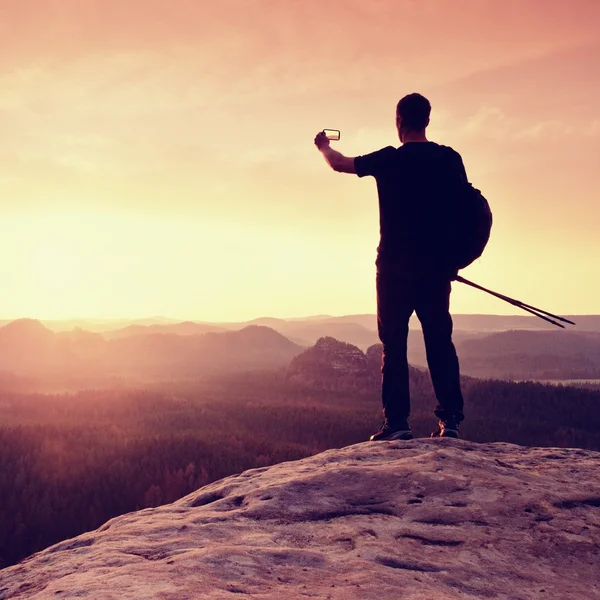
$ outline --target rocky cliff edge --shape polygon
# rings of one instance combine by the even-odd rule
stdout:
[[[208,485],[174,503],[117,517],[97,530],[57,544],[0,573],[0,599],[88,598],[93,600],[162,599],[290,599],[313,598],[353,600],[379,599],[430,600],[489,598],[512,600],[539,599],[600,599],[600,453],[575,449],[527,448],[501,443],[477,444],[459,440],[438,439],[397,442],[363,443],[322,453],[306,459],[243,472]]]

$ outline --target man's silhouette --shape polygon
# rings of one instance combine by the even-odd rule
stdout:
[[[377,317],[379,337],[383,345],[382,368],[382,397],[384,422],[380,430],[371,436],[371,440],[413,439],[408,421],[410,406],[407,343],[410,317],[415,310],[422,326],[429,368],[438,402],[435,413],[438,418],[438,426],[431,436],[458,437],[458,426],[464,418],[458,359],[452,340],[452,321],[449,311],[451,282],[458,272],[447,260],[449,253],[445,250],[447,227],[454,192],[468,180],[460,155],[450,148],[427,140],[425,130],[429,123],[431,108],[429,101],[420,94],[410,94],[400,100],[396,109],[396,125],[401,145],[397,148],[389,146],[375,152],[354,158],[347,157],[332,149],[323,131],[315,136],[315,144],[335,171],[375,177],[379,196],[380,236],[376,262]]]

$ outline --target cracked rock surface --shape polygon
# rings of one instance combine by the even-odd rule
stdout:
[[[252,470],[217,481],[169,505],[118,516],[95,531],[62,542],[0,572],[0,599],[87,598],[95,600],[158,599],[239,599],[245,597],[276,600],[301,598],[438,600],[480,598],[506,599],[600,599],[600,453],[576,449],[530,448],[503,443],[479,444],[452,439],[418,440],[358,444],[300,460]]]

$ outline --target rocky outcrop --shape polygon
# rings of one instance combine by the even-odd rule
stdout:
[[[358,347],[335,339],[331,337],[321,337],[314,346],[304,351],[292,360],[288,369],[288,381],[295,384],[312,388],[337,389],[346,389],[350,387],[363,386],[369,383],[373,383],[373,374],[366,356]]]
[[[367,362],[368,368],[370,372],[380,374],[381,372],[382,356],[382,352],[383,348],[382,344],[374,344],[367,349],[365,355]]]
[[[313,598],[353,600],[400,598],[411,600],[459,600],[489,598],[519,600],[600,598],[600,508],[599,453],[574,449],[528,448],[501,443],[479,445],[459,440],[440,439],[359,444],[296,461],[248,471],[211,484],[169,505],[116,517],[97,530],[60,543],[0,572],[0,599],[81,598],[111,600],[260,598],[266,600]]]
[[[381,384],[382,344],[370,345],[364,353],[357,347],[330,337],[319,338],[315,345],[295,357],[290,364],[287,375],[288,382],[301,387],[317,390],[365,392],[371,393],[379,392]],[[424,378],[429,386],[429,372],[409,366],[409,374],[411,381],[423,382]]]

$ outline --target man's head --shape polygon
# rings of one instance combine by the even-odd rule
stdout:
[[[416,135],[421,134],[424,136],[425,129],[429,124],[431,108],[430,102],[422,95],[417,93],[413,93],[403,97],[397,104],[396,113],[396,124],[400,140],[404,143],[407,134]]]

